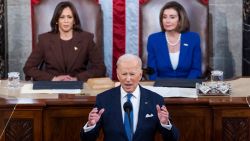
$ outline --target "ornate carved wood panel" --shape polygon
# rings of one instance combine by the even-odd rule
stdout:
[[[222,125],[223,123],[223,131],[222,129],[223,135],[222,140],[225,141],[248,141],[249,137],[249,120],[246,118],[223,118]]]
[[[7,126],[5,135],[6,141],[33,141],[33,120],[29,119],[15,119],[10,121],[8,126]]]
[[[27,107],[23,106],[18,106],[14,112],[13,114],[12,104],[8,105],[8,104],[4,105],[1,102],[1,97],[0,100],[0,133],[4,133],[2,137],[0,137],[0,141],[43,141],[42,134],[42,122],[43,124],[42,117],[42,111],[40,106],[31,105]],[[9,119],[10,117],[11,119],[6,126],[6,124]],[[4,130],[5,126],[7,128]],[[4,131],[4,132],[1,131],[5,130]]]
[[[214,126],[213,128],[214,136],[213,140],[220,141],[249,141],[250,139],[250,115],[249,108],[247,107],[239,107],[235,106],[237,107],[214,107],[214,113],[213,111],[214,117]]]

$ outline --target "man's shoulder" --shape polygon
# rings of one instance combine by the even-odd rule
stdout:
[[[114,94],[120,93],[119,92],[119,88],[121,87],[117,86],[119,87],[115,87],[105,91],[97,95],[98,98],[111,97],[112,98]]]
[[[141,93],[143,93],[147,95],[147,96],[157,98],[158,99],[162,99],[163,97],[157,93],[145,88],[141,86],[140,85]]]

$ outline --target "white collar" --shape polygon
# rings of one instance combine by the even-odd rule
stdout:
[[[130,93],[134,96],[132,97],[138,98],[140,93],[140,89],[138,84],[134,92]],[[128,92],[125,91],[122,87],[123,86],[120,87],[121,93],[121,98],[125,98],[128,93]]]

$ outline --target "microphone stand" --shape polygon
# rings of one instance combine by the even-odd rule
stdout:
[[[129,124],[131,131],[130,136],[131,134],[131,141],[133,140],[133,122],[130,117],[130,112],[134,109],[132,107],[132,103],[130,102],[126,102],[123,106],[124,110],[128,115]]]

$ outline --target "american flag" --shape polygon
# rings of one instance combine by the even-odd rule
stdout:
[[[97,0],[101,5],[103,11],[104,29],[104,48],[105,64],[107,68],[107,72],[110,77],[111,75],[113,79],[117,79],[116,76],[116,62],[119,57],[125,53],[131,53],[142,57],[142,52],[141,33],[140,29],[141,29],[140,19],[141,7],[150,0]],[[206,5],[208,4],[208,0],[197,0]],[[168,1],[170,0],[166,0],[166,2]]]
[[[107,75],[115,80],[117,79],[116,74],[116,63],[118,58],[125,53],[129,53],[137,55],[141,57],[143,55],[142,51],[141,30],[140,32],[141,26],[141,9],[143,5],[148,3],[151,0],[93,0],[100,4],[103,12],[103,34],[104,47],[103,45],[104,51],[104,59],[107,70]],[[37,4],[43,0],[30,0],[33,5]],[[208,0],[196,0],[206,5],[208,4]],[[167,0],[165,2],[169,1],[171,0]]]
[[[113,79],[116,79],[116,62],[118,58],[122,55],[126,53],[131,53],[139,56],[141,55],[139,35],[140,32],[138,27],[140,26],[139,22],[140,5],[146,2],[145,0],[99,0],[103,11],[104,35],[104,48],[105,64],[107,68],[107,72],[110,77],[111,75]]]

